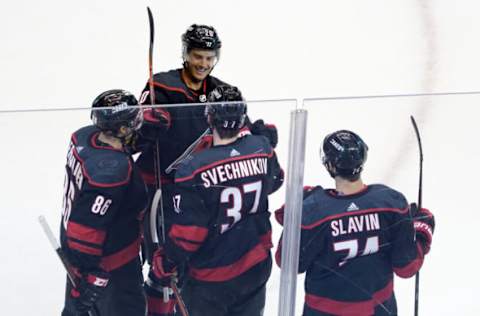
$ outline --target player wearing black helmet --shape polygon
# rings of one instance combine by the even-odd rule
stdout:
[[[181,68],[155,74],[153,78],[153,83],[155,95],[151,96],[148,81],[139,100],[141,104],[149,105],[153,103],[159,105],[198,103],[203,103],[207,101],[207,95],[217,86],[225,83],[211,75],[211,72],[218,61],[221,47],[221,42],[216,30],[212,26],[192,24],[182,36],[182,51],[183,67]],[[209,127],[203,118],[204,106],[193,106],[171,107],[147,109],[144,113],[145,123],[141,132],[142,138],[159,142],[161,174],[163,183],[173,183],[173,174],[166,174],[165,169],[178,157]],[[137,162],[147,183],[153,185],[155,181],[154,158],[154,152],[151,148],[143,150]]]
[[[368,145],[356,134],[347,130],[341,130],[325,136],[321,152],[323,163],[328,172],[335,180],[336,189],[325,189],[321,187],[304,187],[299,268],[299,273],[306,273],[304,315],[353,315],[357,316],[378,315],[397,315],[397,308],[393,288],[394,274],[404,278],[411,277],[421,268],[425,254],[429,252],[434,226],[434,217],[427,209],[417,209],[415,204],[409,205],[403,194],[381,184],[365,185],[361,177],[362,169],[367,159]],[[283,208],[275,212],[277,220],[283,225]],[[277,265],[281,263],[281,240],[276,255]]]
[[[238,88],[227,86],[219,86],[210,93],[208,100],[214,102],[207,105],[205,111],[207,123],[213,131],[213,147],[194,153],[182,162],[175,175],[175,192],[172,203],[176,213],[167,234],[167,241],[163,248],[155,253],[149,277],[155,284],[167,284],[179,265],[186,263],[189,278],[182,290],[182,295],[191,316],[204,315],[262,315],[265,302],[265,285],[271,272],[271,229],[268,206],[268,195],[276,191],[282,184],[283,174],[269,140],[265,137],[254,135],[238,136],[245,123],[247,111],[247,106]]]
[[[222,44],[217,32],[212,26],[192,24],[181,37],[182,47],[181,53],[183,64],[182,68],[155,74],[153,78],[154,96],[150,95],[149,83],[146,84],[139,102],[144,105],[149,105],[153,102],[158,105],[182,104],[182,106],[164,107],[156,107],[144,110],[144,124],[140,132],[140,138],[137,144],[144,144],[139,149],[141,153],[135,164],[139,167],[152,197],[156,188],[154,187],[157,174],[154,161],[156,153],[154,145],[158,142],[162,191],[163,195],[165,220],[167,225],[170,215],[173,211],[170,204],[165,204],[166,200],[170,202],[175,172],[165,172],[184,152],[203,135],[206,135],[194,150],[210,147],[212,136],[208,131],[209,126],[204,116],[205,106],[199,105],[185,106],[185,104],[207,102],[207,97],[217,86],[226,84],[210,74],[220,58],[220,52]],[[277,140],[276,126],[264,124],[262,120],[251,124],[246,120],[247,124],[254,134],[264,134],[271,138],[275,147]],[[151,240],[149,230],[149,224],[145,230],[146,259],[151,257]]]
[[[61,229],[61,245],[75,272],[77,288],[73,288],[71,282],[67,280],[67,286],[63,316],[86,315],[90,309],[97,309],[97,315],[108,316],[144,316],[146,308],[142,284],[143,280],[139,252],[141,234],[140,227],[147,200],[146,187],[133,161],[127,148],[142,124],[143,117],[136,98],[129,92],[122,90],[110,90],[101,94],[94,100],[91,115],[93,124],[82,128],[72,134],[67,156],[65,185]]]

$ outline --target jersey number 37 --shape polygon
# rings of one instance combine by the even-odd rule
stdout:
[[[229,223],[221,224],[221,233],[224,233],[230,229],[246,215],[256,213],[258,209],[262,188],[262,181],[256,181],[256,182],[244,184],[239,187],[228,187],[223,190],[220,195],[220,204],[226,206],[225,214]],[[253,197],[253,204],[251,201],[251,197]]]

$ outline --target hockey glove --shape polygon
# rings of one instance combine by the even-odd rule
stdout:
[[[148,277],[153,283],[157,286],[169,287],[172,280],[176,281],[175,280],[177,275],[175,263],[170,260],[166,257],[162,247],[154,252],[152,260],[152,265]]]
[[[412,203],[410,206],[410,210],[412,215],[414,231],[415,229],[416,239],[420,241],[423,247],[424,253],[427,254],[430,250],[432,239],[433,234],[435,226],[435,222],[433,214],[427,209],[423,208],[419,209],[416,203]]]
[[[97,300],[102,296],[106,289],[108,284],[109,278],[109,274],[105,272],[98,272],[94,273],[85,273],[80,279],[76,288],[71,289],[71,295],[74,301],[74,305],[76,310],[80,313],[85,313],[92,309]]]
[[[170,113],[160,108],[149,108],[144,111],[144,119],[142,127],[140,130],[139,134],[144,138],[151,141],[156,141],[160,137],[170,128],[171,122]]]
[[[250,130],[253,135],[260,135],[264,136],[269,140],[272,147],[274,148],[277,146],[278,142],[278,132],[276,126],[272,124],[265,124],[263,120],[262,121],[261,119],[256,121],[251,125]]]

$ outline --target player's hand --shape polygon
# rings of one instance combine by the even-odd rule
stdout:
[[[250,130],[253,135],[260,135],[264,136],[269,140],[272,147],[275,148],[278,143],[278,132],[276,126],[272,124],[265,124],[263,120],[262,121],[261,119],[256,121],[251,125]]]
[[[144,110],[143,114],[144,118],[143,124],[140,130],[139,134],[143,137],[148,140],[155,141],[170,128],[171,124],[171,120],[169,112],[161,108],[149,108]]]
[[[78,283],[77,287],[72,289],[70,294],[74,301],[74,305],[76,310],[80,313],[85,313],[92,309],[97,300],[102,296],[106,289],[108,284],[109,278],[109,274],[105,272],[97,272],[93,273],[87,273],[83,274]]]
[[[419,209],[416,203],[412,203],[410,206],[410,211],[412,215],[413,225],[415,232],[417,240],[420,240],[423,246],[425,254],[429,252],[431,245],[435,226],[435,222],[433,214],[427,209],[423,208]]]
[[[148,277],[152,281],[157,285],[165,286],[169,287],[173,278],[174,281],[177,276],[176,268],[175,264],[166,257],[163,248],[159,248],[161,249],[156,250],[153,255],[151,268]]]

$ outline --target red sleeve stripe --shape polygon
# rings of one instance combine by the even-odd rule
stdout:
[[[187,241],[199,243],[203,242],[206,238],[208,234],[208,229],[203,227],[191,225],[185,225],[173,224],[169,232],[169,236],[173,239],[179,238]]]
[[[424,256],[423,250],[421,245],[418,241],[416,244],[417,248],[417,257],[412,261],[404,267],[394,267],[394,272],[400,277],[404,278],[408,278],[416,274],[420,269],[423,264]]]
[[[106,237],[106,233],[105,231],[86,226],[70,221],[69,220],[66,233],[69,238],[73,238],[81,241],[91,243],[97,245],[103,245]]]
[[[324,313],[347,316],[369,316],[374,314],[375,307],[389,299],[393,293],[393,281],[390,281],[384,288],[372,294],[372,299],[359,302],[339,301],[324,297],[317,296],[312,294],[305,294],[305,303],[311,308]]]
[[[372,209],[367,209],[356,211],[351,211],[347,213],[344,213],[336,214],[322,218],[319,220],[311,224],[305,225],[301,225],[302,230],[303,229],[311,229],[319,226],[326,222],[337,218],[362,214],[377,212],[392,212],[402,214],[404,214],[408,212],[408,208],[404,209],[394,208],[370,208]]]
[[[253,248],[243,256],[237,261],[229,265],[224,266],[215,268],[210,268],[198,269],[190,266],[190,274],[193,278],[201,281],[214,282],[221,282],[225,281],[230,280],[244,273],[257,264],[267,259],[269,255],[269,251],[266,251],[262,244],[260,243]]]
[[[201,244],[199,243],[189,242],[189,241],[176,238],[174,238],[173,241],[177,246],[189,252],[195,252],[200,248]]]
[[[69,248],[87,254],[91,255],[100,256],[102,255],[102,249],[95,248],[79,243],[74,241],[68,240],[67,243]]]

